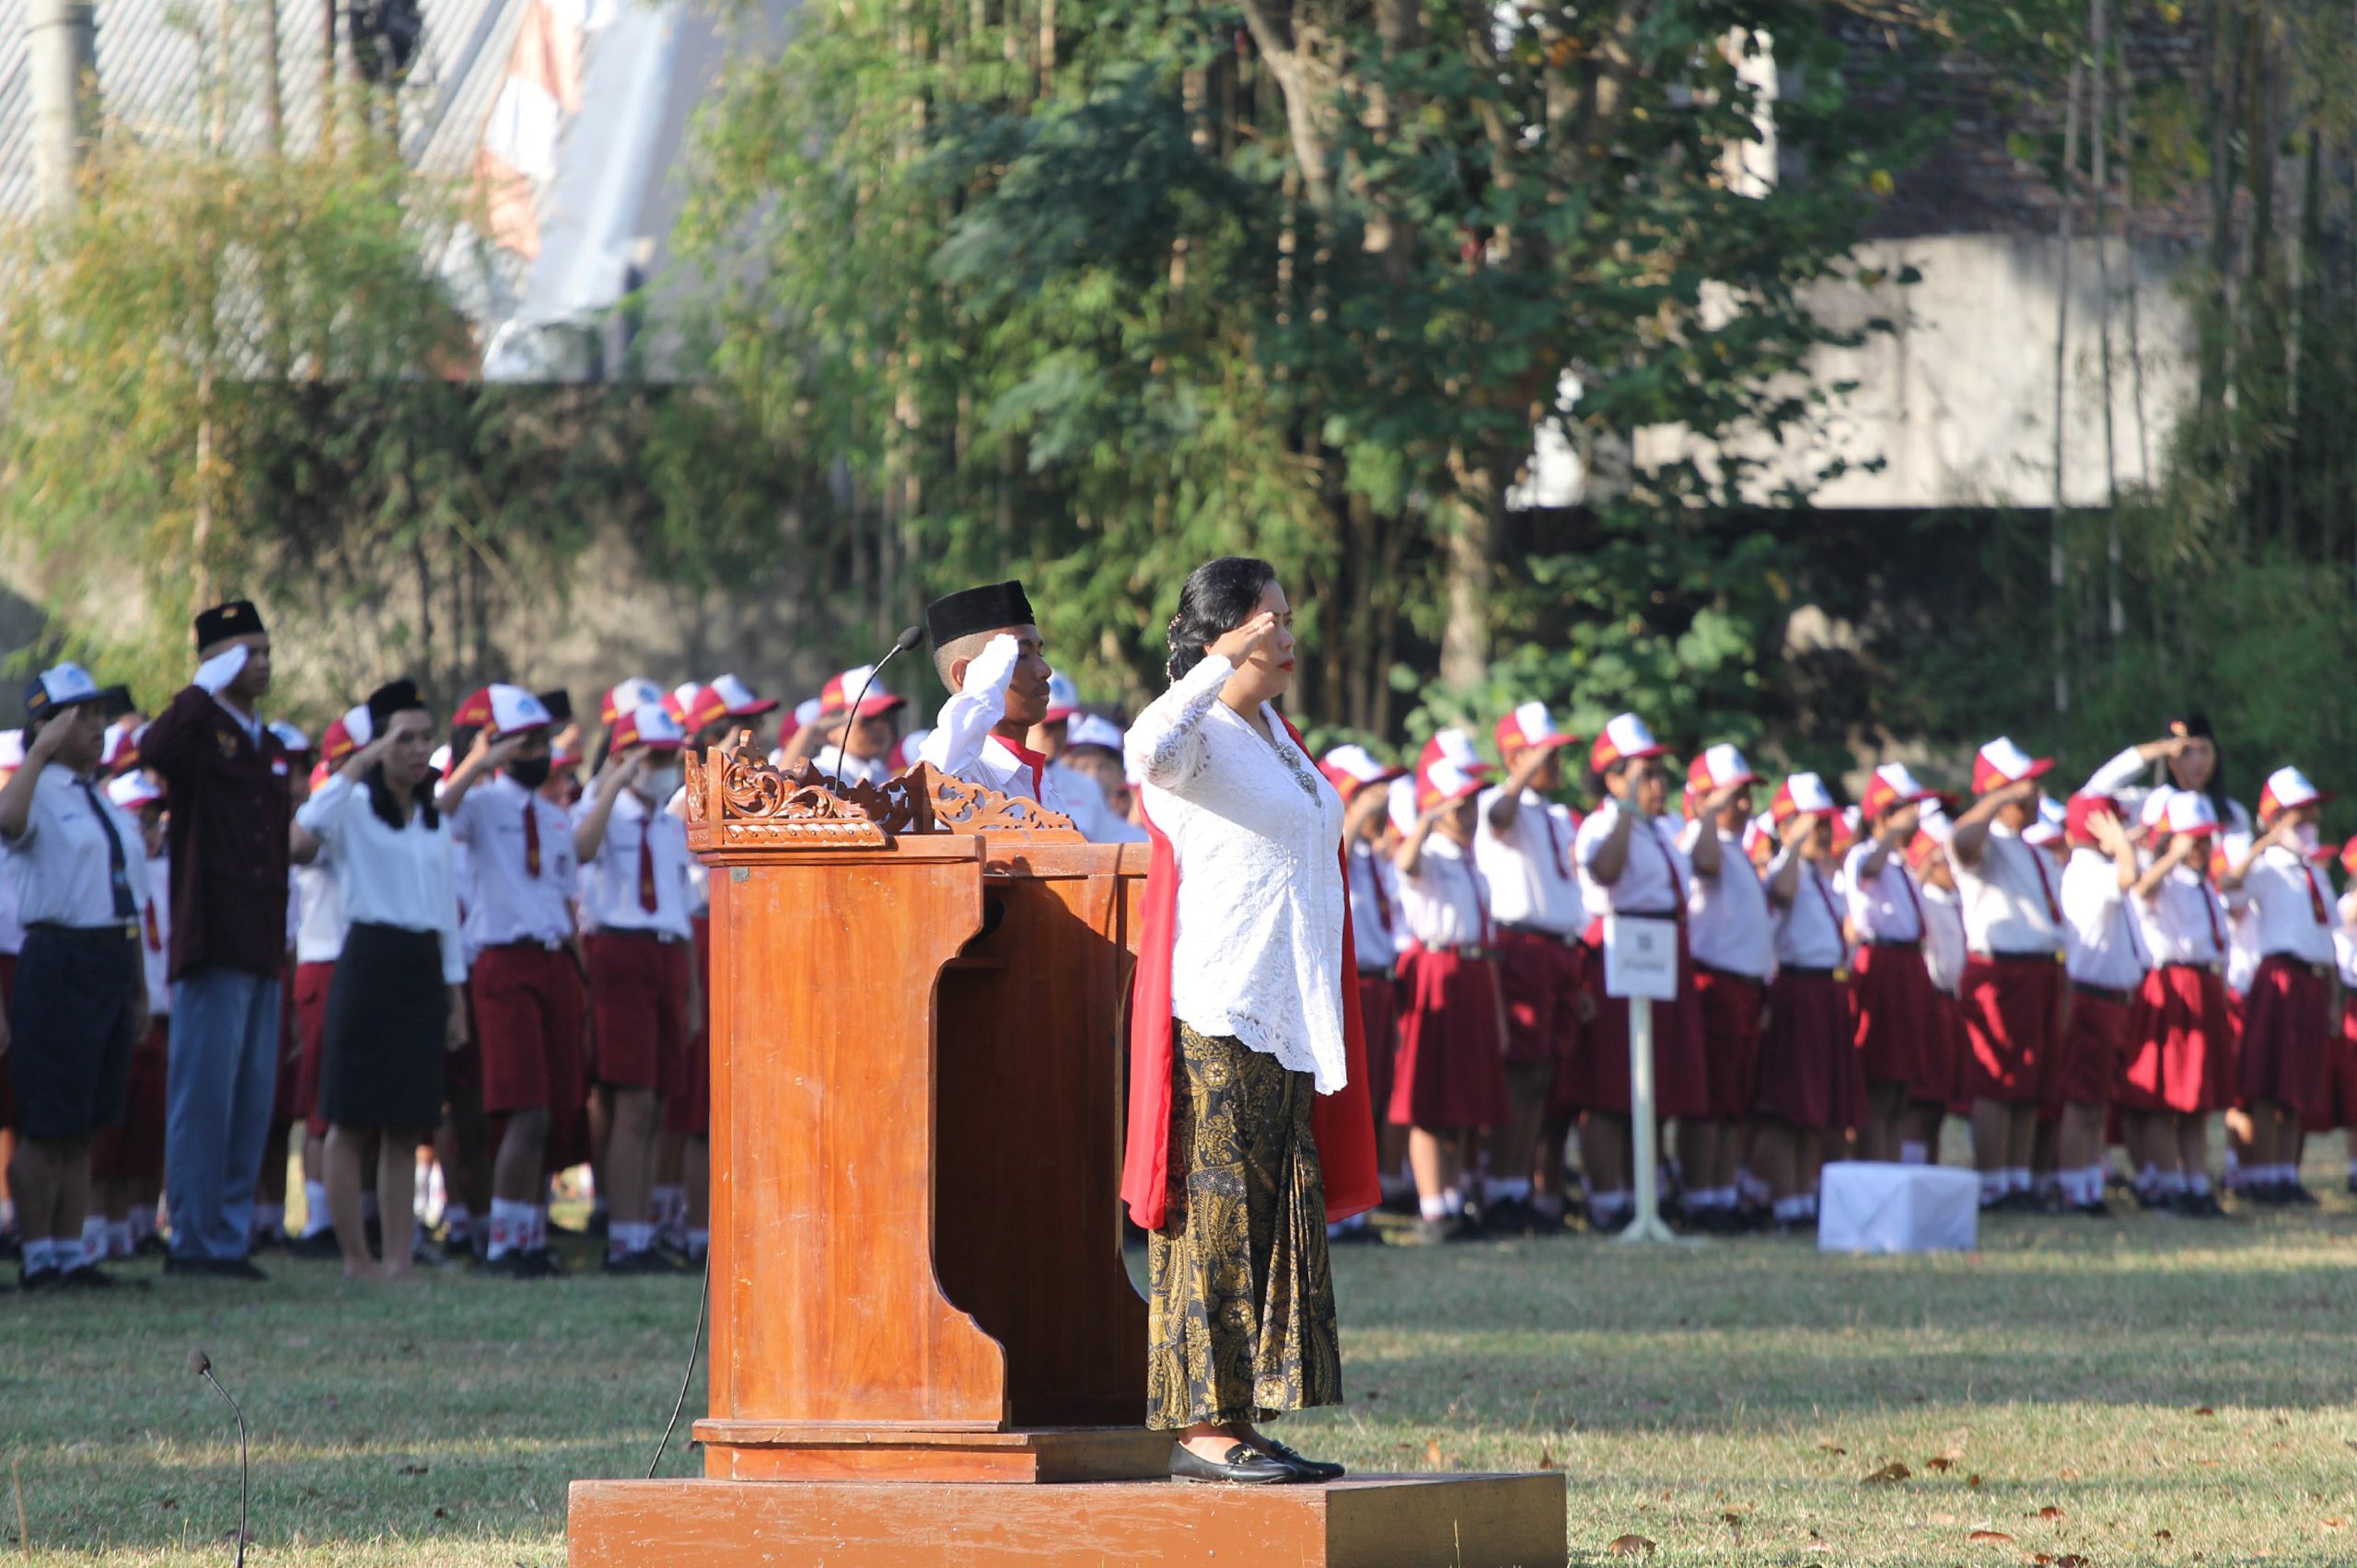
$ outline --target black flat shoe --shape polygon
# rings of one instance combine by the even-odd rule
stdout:
[[[1175,1443],[1168,1470],[1174,1481],[1238,1484],[1283,1484],[1303,1481],[1306,1472],[1239,1441],[1228,1448],[1222,1461],[1205,1460],[1181,1444]]]
[[[1341,1479],[1346,1473],[1344,1467],[1339,1464],[1307,1458],[1283,1443],[1263,1435],[1262,1440],[1266,1446],[1265,1451],[1283,1463],[1291,1466],[1310,1481],[1316,1482],[1329,1482]]]

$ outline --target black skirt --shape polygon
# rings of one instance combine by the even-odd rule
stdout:
[[[447,995],[437,934],[357,923],[350,927],[331,982],[324,1027],[319,1104],[322,1117],[332,1125],[428,1131],[439,1123],[444,1094],[443,1066],[447,1024]]]

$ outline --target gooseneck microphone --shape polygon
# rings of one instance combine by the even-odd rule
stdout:
[[[201,1348],[191,1348],[186,1362],[190,1371],[203,1377],[230,1406],[237,1420],[239,1443],[240,1504],[236,1555],[237,1568],[243,1568],[248,1539],[248,1482],[247,1430],[241,1410],[215,1376],[209,1357]]]
[[[866,679],[851,706],[848,716],[853,722],[856,721],[860,705],[883,668],[892,657],[914,648],[924,640],[925,633],[922,625],[911,625],[901,631],[889,650],[872,667]]]

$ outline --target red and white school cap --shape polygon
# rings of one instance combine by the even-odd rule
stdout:
[[[1351,744],[1331,749],[1319,762],[1320,771],[1346,799],[1364,785],[1386,784],[1403,775],[1406,770],[1384,764],[1360,745]]]
[[[2170,790],[2158,792],[2165,796],[2162,822],[2163,830],[2173,835],[2200,837],[2217,834],[2223,830],[2212,803],[2205,794],[2190,790]]]
[[[869,685],[877,667],[869,665],[844,671],[829,680],[822,689],[819,699],[822,714],[833,715],[844,713],[865,687],[867,694],[860,699],[857,717],[865,719],[888,713],[904,705],[904,699],[893,694],[879,682]]]
[[[1835,817],[1840,809],[1820,775],[1813,772],[1787,775],[1771,799],[1769,813],[1774,822],[1782,824],[1800,815]]]
[[[1937,834],[1920,825],[1904,851],[1910,868],[1920,872],[1934,854],[1945,848],[1946,838]]]
[[[454,760],[452,749],[447,744],[437,747],[429,756],[428,769],[435,777],[447,779]]]
[[[709,686],[690,680],[675,688],[666,696],[665,704],[686,731],[691,734],[727,716],[726,706]]]
[[[323,733],[320,745],[320,761],[331,771],[342,766],[356,749],[368,744],[373,737],[373,727],[366,704],[357,704],[331,723]]]
[[[679,750],[684,746],[686,738],[683,729],[665,705],[658,701],[646,703],[621,716],[615,725],[610,738],[610,749],[617,753],[631,746],[643,746],[653,750]]]
[[[1066,750],[1082,747],[1095,747],[1120,755],[1125,748],[1125,736],[1120,726],[1102,715],[1077,711],[1071,718],[1065,739]]]
[[[1418,786],[1411,776],[1403,773],[1388,783],[1388,814],[1393,826],[1402,836],[1413,830],[1418,818],[1417,803]]]
[[[1976,754],[1972,772],[1972,787],[1974,794],[1985,794],[2010,784],[2041,777],[2054,766],[2053,758],[2033,758],[2009,738],[2002,736],[1981,747]]]
[[[498,738],[552,726],[552,716],[539,697],[523,687],[496,682],[470,693],[460,703],[452,716],[452,725],[487,730]]]
[[[644,706],[662,703],[667,694],[654,680],[644,678],[632,678],[617,684],[605,693],[600,707],[600,723],[610,728],[621,717]]]
[[[1945,804],[1936,798],[1932,802],[1926,804],[1919,819],[1919,831],[1930,833],[1937,843],[1945,846],[1953,837],[1954,826]]]
[[[1463,729],[1452,726],[1436,731],[1427,741],[1419,755],[1415,772],[1421,773],[1436,761],[1447,761],[1460,768],[1469,770],[1485,766],[1469,736]]]
[[[1616,762],[1665,755],[1668,749],[1657,741],[1644,723],[1633,714],[1624,713],[1611,719],[1596,738],[1591,749],[1591,768],[1600,773]]]
[[[1070,678],[1060,672],[1052,672],[1050,677],[1048,703],[1042,722],[1051,724],[1068,719],[1079,711],[1080,703],[1075,685]]]
[[[800,703],[794,711],[794,721],[797,730],[808,727],[818,723],[823,715],[824,706],[820,699],[814,697]]]
[[[2287,766],[2279,769],[2269,776],[2259,796],[2258,814],[2262,819],[2270,818],[2281,811],[2323,802],[2332,797],[2321,791],[2297,768]]]
[[[1754,816],[1747,824],[1741,840],[1744,852],[1755,866],[1764,868],[1781,847],[1775,823],[1770,813],[1763,811]]]
[[[716,676],[707,689],[717,694],[727,716],[743,718],[765,714],[782,706],[778,699],[760,697],[734,673]]]
[[[284,751],[290,756],[307,756],[311,754],[313,748],[308,735],[299,727],[284,720],[273,720],[266,727],[279,741]]]
[[[1864,830],[1861,810],[1853,806],[1835,811],[1833,818],[1834,831],[1830,848],[1833,855],[1838,858],[1846,856],[1851,847],[1858,842]]]
[[[2117,819],[2121,815],[2120,804],[2113,797],[2106,794],[2084,792],[2071,796],[2065,805],[2065,833],[2071,842],[2093,845],[2096,842],[2088,820],[2096,813],[2107,813]]]
[[[1518,705],[1498,720],[1494,729],[1494,739],[1501,750],[1511,746],[1535,747],[1550,749],[1574,745],[1579,737],[1558,726],[1544,703],[1529,702]]]
[[[2024,842],[2041,847],[2063,840],[2068,825],[2067,810],[2049,796],[2040,800],[2038,819],[2022,831],[2021,838]]]
[[[100,766],[106,772],[114,773],[137,766],[140,761],[139,740],[144,734],[145,725],[131,715],[125,715],[110,725],[105,733]]]
[[[1687,788],[1698,797],[1738,784],[1760,782],[1760,776],[1736,747],[1731,744],[1719,744],[1705,749],[1693,759],[1688,770]]]
[[[143,772],[133,771],[110,781],[106,786],[106,793],[112,803],[123,810],[135,814],[146,806],[165,799],[163,789]]]
[[[1861,806],[1866,817],[1876,817],[1904,805],[1919,803],[1935,798],[1935,793],[1922,784],[1904,763],[1891,762],[1877,766],[1870,775]]]
[[[1443,754],[1420,771],[1417,803],[1420,811],[1444,802],[1454,803],[1480,794],[1492,772],[1483,764],[1468,765]]]

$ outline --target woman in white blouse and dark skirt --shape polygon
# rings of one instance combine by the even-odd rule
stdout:
[[[1171,688],[1129,730],[1126,754],[1156,842],[1135,999],[1131,1119],[1122,1196],[1148,1235],[1151,1283],[1147,1424],[1175,1434],[1171,1471],[1177,1479],[1253,1483],[1333,1480],[1341,1467],[1305,1459],[1255,1427],[1283,1411],[1341,1402],[1341,1368],[1325,1225],[1376,1202],[1372,1119],[1351,1060],[1359,1036],[1341,852],[1343,804],[1273,706],[1294,674],[1292,612],[1272,568],[1261,561],[1226,557],[1190,575],[1169,628]]]
[[[330,1127],[325,1150],[329,1202],[348,1278],[401,1279],[411,1272],[414,1149],[431,1137],[442,1113],[444,1053],[463,1044],[467,1016],[459,993],[465,979],[449,832],[426,785],[434,727],[413,683],[403,679],[372,692],[367,704],[376,739],[354,752],[296,812],[295,854],[299,861],[329,849],[349,928],[328,996],[322,1051],[320,1111]],[[376,1140],[384,1262],[379,1266],[368,1252],[361,1202],[361,1167],[370,1141]]]

